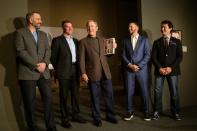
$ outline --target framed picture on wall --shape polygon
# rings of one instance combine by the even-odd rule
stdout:
[[[174,37],[180,40],[182,40],[182,31],[180,30],[173,30],[172,33],[172,37]]]

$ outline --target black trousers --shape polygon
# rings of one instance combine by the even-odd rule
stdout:
[[[72,117],[73,117],[77,116],[80,112],[79,105],[79,75],[77,74],[78,72],[77,73],[77,68],[75,64],[73,64],[72,67],[71,73],[68,79],[59,79],[60,93],[59,91],[60,95],[59,93],[60,99],[60,110],[62,115],[61,118],[63,120],[68,120],[69,113],[68,108],[68,103],[67,105],[68,100],[68,96],[69,92],[71,93],[71,97],[72,113]]]
[[[27,125],[30,130],[35,128],[34,112],[35,108],[36,89],[36,86],[38,86],[42,99],[42,100],[44,104],[44,114],[45,122],[47,129],[53,128],[55,127],[53,110],[52,107],[52,102],[51,85],[51,81],[50,79],[46,79],[43,77],[42,77],[38,80],[20,80],[19,83],[21,87],[21,90],[24,103],[25,114]]]

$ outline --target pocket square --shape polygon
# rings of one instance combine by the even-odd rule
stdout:
[[[171,41],[168,43],[171,45],[176,45],[176,43]]]

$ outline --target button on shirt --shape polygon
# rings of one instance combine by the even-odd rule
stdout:
[[[133,49],[134,50],[136,46],[139,35],[138,33],[136,36],[131,36],[131,41]]]
[[[75,45],[73,39],[73,37],[72,36],[68,36],[64,35],[66,39],[70,49],[72,57],[72,63],[76,63],[76,50]]]

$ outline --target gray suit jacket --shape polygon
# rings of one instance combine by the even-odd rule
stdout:
[[[50,57],[51,53],[48,41],[47,36],[44,32],[40,31],[38,31],[38,41],[36,46],[36,42],[32,34],[28,28],[23,28],[16,31],[16,36],[15,41],[17,54],[18,60],[17,58],[18,68],[18,79],[21,80],[37,80],[39,79],[41,74],[36,70],[36,65],[41,62],[45,62],[46,63],[46,67],[45,72],[42,74],[46,80],[50,78],[49,68],[48,70],[48,65],[50,62]]]
[[[104,50],[105,38],[100,37],[96,37],[98,38],[100,51],[98,52],[92,44],[88,41],[88,37],[86,37],[81,40],[80,39],[79,48],[79,52],[80,64],[80,68],[81,74],[82,74],[86,73],[91,81],[96,81],[100,80],[102,73],[102,69],[107,79],[111,79],[111,74],[109,66],[107,60],[107,56],[104,55]]]

